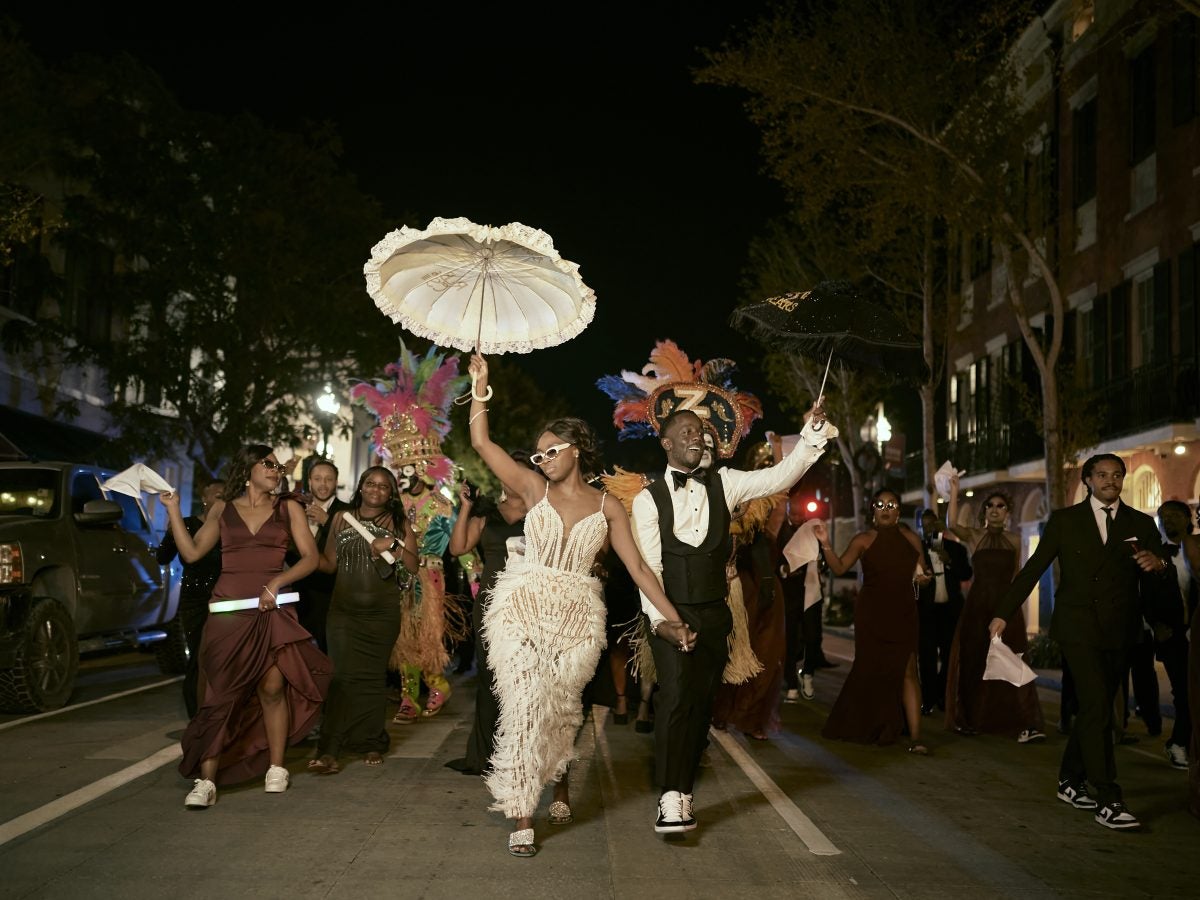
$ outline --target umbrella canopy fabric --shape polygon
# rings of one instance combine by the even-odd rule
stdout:
[[[561,258],[548,234],[517,222],[498,227],[476,224],[464,218],[434,218],[423,231],[405,226],[392,232],[377,244],[364,268],[368,292],[380,310],[405,329],[444,347],[487,354],[520,353],[559,345],[580,333],[595,316],[595,293],[582,282],[577,264]]]
[[[852,366],[865,366],[904,375],[918,375],[924,371],[922,346],[896,317],[881,306],[863,297],[847,282],[826,281],[805,292],[789,293],[734,310],[730,323],[747,331],[762,342],[775,348],[810,352],[815,356],[831,355]]]

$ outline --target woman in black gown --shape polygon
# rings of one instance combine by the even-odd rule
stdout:
[[[460,496],[461,504],[450,539],[449,552],[458,557],[478,548],[483,564],[479,591],[472,608],[472,625],[476,665],[476,692],[474,722],[467,742],[466,756],[449,761],[446,766],[470,775],[482,775],[493,752],[493,739],[499,712],[497,699],[493,693],[493,675],[481,637],[481,622],[496,579],[508,562],[509,540],[523,541],[526,507],[520,495],[502,490],[498,502],[476,494],[464,483]],[[530,463],[528,451],[514,450],[509,454],[513,459],[534,471],[540,471]]]
[[[399,503],[396,482],[390,470],[376,465],[364,471],[348,510],[335,513],[320,564],[321,572],[337,573],[326,625],[327,648],[334,663],[334,674],[326,704],[315,758],[309,761],[309,770],[317,774],[333,774],[339,771],[338,755],[344,751],[363,754],[367,765],[380,765],[391,742],[386,727],[386,686],[387,662],[400,630],[400,579],[417,569],[416,539]],[[375,537],[369,543],[345,518],[347,511]],[[396,566],[390,566],[379,556],[386,549],[396,558]]]

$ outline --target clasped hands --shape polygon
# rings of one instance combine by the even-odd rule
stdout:
[[[698,636],[687,624],[681,621],[671,621],[663,620],[654,629],[655,635],[671,643],[676,644],[681,652],[689,652],[693,649]]]

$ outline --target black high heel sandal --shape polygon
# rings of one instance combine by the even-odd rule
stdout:
[[[628,712],[618,713],[614,711],[612,715],[613,723],[617,725],[623,725],[627,724],[629,719]],[[616,695],[618,699],[625,699],[625,695],[620,694]]]

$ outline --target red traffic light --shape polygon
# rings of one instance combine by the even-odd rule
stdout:
[[[820,509],[821,504],[815,500],[810,500],[805,503],[805,511],[810,514],[817,513]]]

